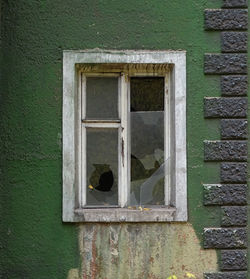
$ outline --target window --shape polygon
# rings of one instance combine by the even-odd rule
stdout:
[[[86,51],[64,51],[63,70],[63,220],[70,222],[150,222],[187,221],[186,184],[186,56],[185,51],[118,51],[88,50]]]

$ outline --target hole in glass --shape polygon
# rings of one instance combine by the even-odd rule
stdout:
[[[87,128],[87,205],[103,205],[101,206],[118,205],[118,129]]]

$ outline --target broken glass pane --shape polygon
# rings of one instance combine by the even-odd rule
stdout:
[[[131,113],[130,117],[131,121],[131,180],[130,201],[130,205],[164,205],[164,178],[165,174],[164,153],[164,78],[131,78]]]
[[[118,77],[87,77],[86,84],[86,119],[118,119]]]
[[[118,129],[99,129],[87,128],[87,205],[104,205],[102,206],[117,205],[118,203]]]

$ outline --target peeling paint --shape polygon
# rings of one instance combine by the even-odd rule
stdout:
[[[80,225],[79,242],[81,257],[81,274],[83,279],[150,279],[164,279],[174,275],[178,278],[191,278],[203,278],[203,274],[204,270],[217,271],[217,256],[216,251],[211,249],[207,250],[202,249],[198,238],[191,224],[170,224],[114,224],[113,225],[101,224],[91,225],[93,224]]]

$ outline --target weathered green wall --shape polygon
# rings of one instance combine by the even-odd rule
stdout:
[[[87,253],[92,257],[93,247],[86,252],[82,244],[91,243],[92,239],[86,240],[88,233],[97,235],[97,256],[105,252],[99,237],[115,230],[123,248],[133,244],[132,235],[144,227],[152,247],[170,247],[173,257],[181,258],[191,266],[188,257],[194,257],[192,261],[199,261],[200,254],[206,259],[205,252],[199,252],[203,227],[219,226],[219,208],[203,207],[202,190],[202,183],[217,183],[219,179],[219,168],[217,163],[203,163],[203,139],[219,139],[218,120],[205,120],[203,114],[203,96],[219,96],[219,77],[203,76],[203,56],[205,52],[220,52],[220,40],[218,32],[205,32],[203,26],[205,8],[221,8],[221,0],[163,0],[126,0],[80,0],[2,0],[1,88],[0,100],[1,176],[1,256],[0,278],[29,279],[67,278],[68,272],[73,268],[82,268],[82,274],[90,274],[87,269],[91,263]],[[189,225],[164,225],[154,224],[141,226],[137,225],[89,226],[61,223],[62,178],[61,134],[62,104],[62,49],[83,49],[96,47],[114,49],[187,49],[187,85],[188,187]],[[104,261],[98,258],[99,273],[102,279],[110,272],[108,279],[116,278],[120,268],[124,270],[134,268],[133,278],[148,278],[149,271],[142,276],[140,272],[149,263],[139,264],[142,254],[151,251],[157,266],[151,269],[152,278],[163,279],[175,272],[181,272],[167,249],[158,253],[162,260],[156,257],[157,252],[147,249],[145,241],[138,239],[138,252],[134,253],[130,262],[126,253],[118,256],[118,263],[113,263],[107,272],[105,260],[113,260],[107,255],[103,255]],[[210,251],[211,262],[197,265],[194,270],[199,274],[210,266],[213,271],[216,267],[216,254]],[[190,255],[186,245],[177,245],[178,239],[174,239],[176,229],[181,236],[191,238]],[[145,232],[138,232],[142,240],[145,236]],[[164,264],[162,257],[166,260],[166,265],[161,269]],[[69,277],[74,277],[72,270]]]

